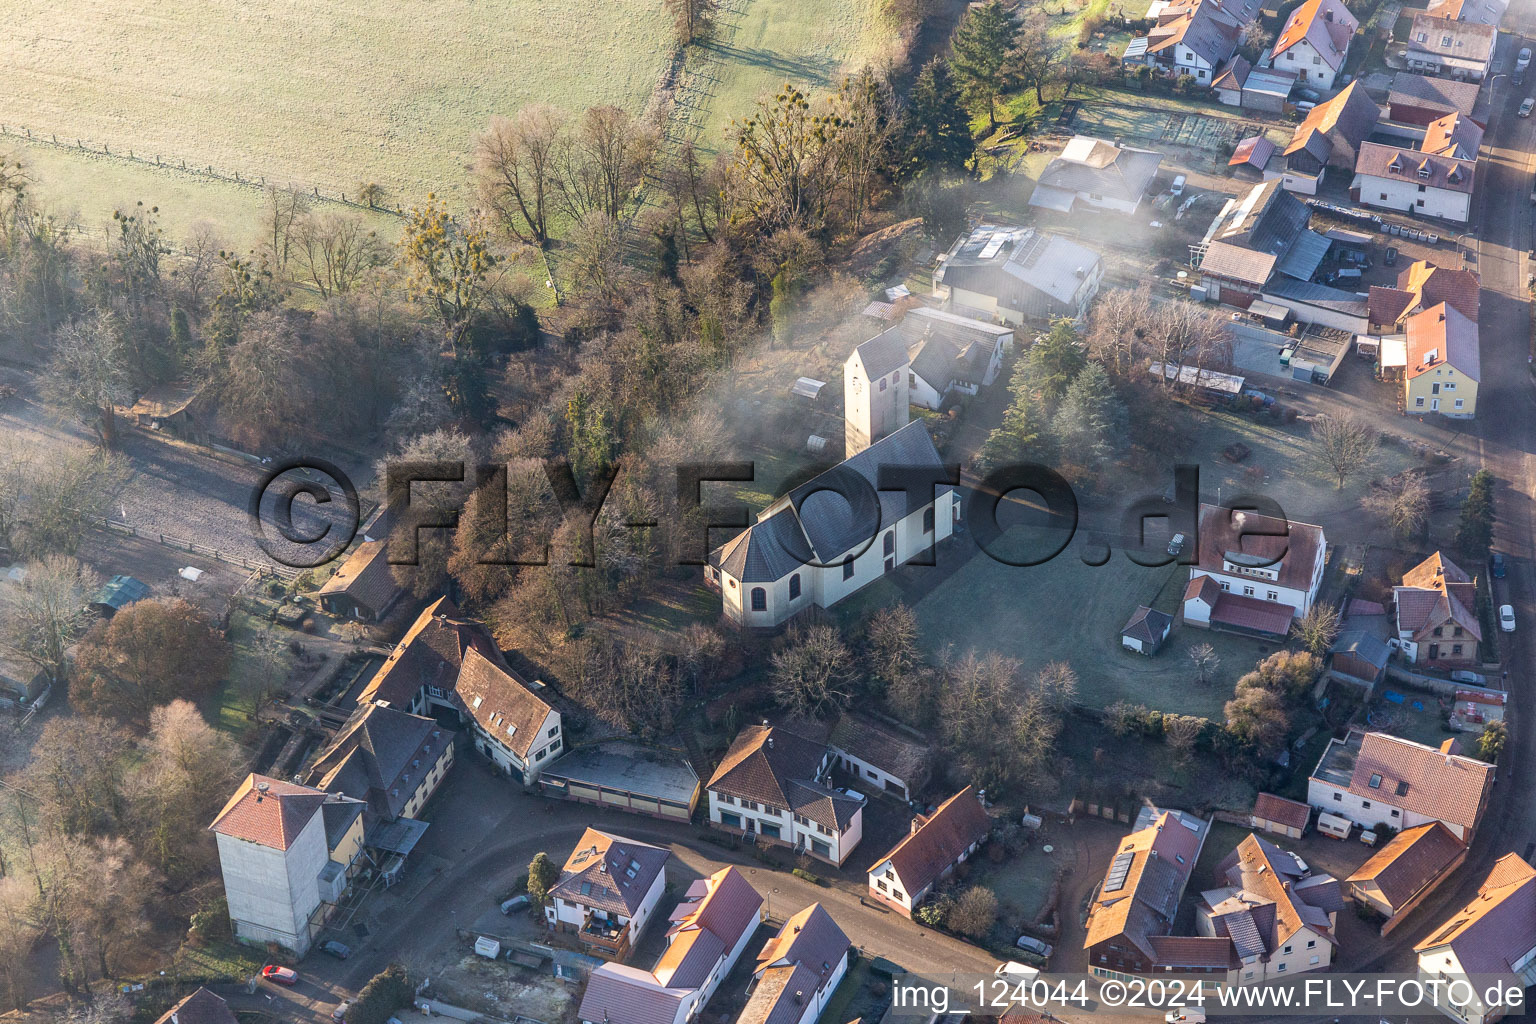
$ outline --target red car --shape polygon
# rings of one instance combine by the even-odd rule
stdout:
[[[267,980],[290,986],[295,984],[298,979],[298,975],[293,969],[277,965],[266,965],[262,971],[262,976]]]

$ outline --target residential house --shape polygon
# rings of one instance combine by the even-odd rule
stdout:
[[[811,607],[828,608],[883,575],[913,560],[932,565],[936,545],[950,536],[959,511],[957,490],[943,483],[929,489],[883,490],[881,474],[899,470],[942,479],[949,474],[923,422],[914,420],[772,503],[759,515],[756,523],[710,553],[705,584],[721,592],[723,613],[734,625],[761,630],[775,630],[795,615]]]
[[[304,775],[305,784],[330,793],[339,793],[365,802],[372,820],[391,822],[401,818],[416,819],[453,765],[455,733],[431,718],[411,714],[383,704],[360,705],[316,757]]]
[[[910,416],[910,362],[905,334],[894,326],[856,347],[845,362],[844,371],[845,415],[845,449],[847,456],[851,458],[908,424]]]
[[[1105,275],[1099,254],[1073,241],[1043,233],[1034,228],[1006,227],[985,223],[962,235],[942,258],[935,275],[933,295],[951,311],[984,319],[995,319],[1018,325],[1028,320],[1041,321],[1056,317],[1083,318]]]
[[[1432,822],[1402,830],[1346,879],[1348,894],[1356,903],[1386,919],[1381,930],[1384,935],[1401,923],[1414,908],[1460,867],[1467,855],[1467,846],[1439,821]]]
[[[612,962],[604,963],[591,973],[576,1016],[585,1024],[685,1024],[698,1018],[723,979],[728,975],[763,919],[763,900],[738,869],[729,866],[708,877],[693,882],[673,912],[667,937],[668,945],[653,970],[647,971]]]
[[[1392,79],[1387,98],[1388,120],[1408,125],[1425,126],[1440,118],[1453,113],[1476,120],[1486,128],[1487,112],[1479,109],[1480,86],[1475,82],[1428,76],[1409,72],[1397,72]]]
[[[1259,984],[1303,972],[1328,969],[1337,944],[1335,929],[1337,911],[1344,906],[1338,881],[1325,873],[1312,874],[1298,857],[1251,833],[1218,865],[1217,874],[1228,884],[1202,893],[1196,912],[1196,930],[1201,936],[1230,939],[1240,964],[1231,980],[1237,984]]]
[[[1322,92],[1331,91],[1346,59],[1351,41],[1359,26],[1358,21],[1340,0],[1308,0],[1292,12],[1271,50],[1270,62],[1274,67],[1296,72],[1300,85]]]
[[[1400,273],[1396,287],[1372,286],[1369,291],[1369,332],[1380,334],[1399,334],[1406,331],[1407,320],[1441,303],[1446,303],[1474,322],[1478,321],[1480,309],[1480,281],[1477,274],[1469,270],[1438,267],[1425,259],[1411,264]]]
[[[1374,131],[1380,117],[1380,108],[1366,93],[1359,80],[1350,83],[1335,97],[1314,107],[1295,131],[1283,154],[1285,161],[1284,187],[1291,191],[1311,195],[1315,195],[1328,167],[1352,171],[1355,165],[1358,148]]]
[[[330,578],[321,586],[316,595],[320,605],[328,614],[370,623],[380,621],[397,602],[403,591],[394,579],[387,555],[387,540],[365,540],[348,557]]]
[[[1481,641],[1481,628],[1476,612],[1477,583],[1442,553],[1438,551],[1405,574],[1401,585],[1394,587],[1397,640],[1404,655],[1412,664],[1443,671],[1473,667],[1479,663],[1478,645]]]
[[[584,953],[606,960],[624,961],[645,929],[665,886],[665,866],[671,854],[666,849],[593,829],[588,827],[563,865],[559,880],[551,887],[544,917],[551,929],[575,935]]]
[[[1426,12],[1414,14],[1404,58],[1409,69],[1420,73],[1478,82],[1486,77],[1494,53],[1498,31],[1496,26],[1470,21],[1453,20]]]
[[[1441,303],[1408,318],[1406,325],[1404,384],[1404,408],[1410,413],[1437,412],[1452,418],[1468,419],[1475,417],[1480,379],[1480,344],[1478,324],[1448,303]]]
[[[1330,244],[1327,238],[1309,228],[1310,208],[1285,188],[1279,178],[1255,184],[1247,193],[1228,200],[1212,222],[1196,250],[1201,277],[1211,299],[1246,310],[1261,297],[1272,280],[1284,277],[1308,283],[1317,271]]]
[[[549,702],[554,698],[542,681],[528,682],[512,670],[485,627],[464,617],[448,598],[440,598],[426,607],[358,697],[359,703],[381,703],[419,715],[452,710],[470,729],[473,747],[496,767],[526,785],[534,785],[542,768],[564,749],[560,712]]]
[[[1456,223],[1465,223],[1470,218],[1472,197],[1476,187],[1476,159],[1430,153],[1411,148],[1368,142],[1360,147],[1350,188],[1351,197],[1361,204],[1382,209],[1434,217]]]
[[[1420,980],[1468,979],[1474,976],[1514,976],[1516,989],[1536,984],[1536,871],[1515,853],[1507,853],[1497,861],[1473,900],[1449,917],[1440,928],[1415,947]],[[1491,1024],[1503,1018],[1510,1007],[1491,1003],[1485,986],[1473,985],[1471,1004],[1457,1007],[1454,1014],[1445,1006],[1440,1011],[1465,1024]]]
[[[1202,503],[1197,532],[1197,563],[1190,567],[1190,580],[1184,595],[1184,620],[1191,625],[1261,635],[1287,635],[1292,617],[1302,617],[1313,607],[1323,578],[1327,543],[1321,527]]]
[[[1454,752],[1452,740],[1440,749],[1383,733],[1351,731],[1345,739],[1332,739],[1309,779],[1308,802],[1314,807],[1345,818],[1368,829],[1382,822],[1400,830],[1439,820],[1458,838],[1469,845],[1495,779],[1494,766]]]
[[[1249,823],[1251,827],[1299,840],[1305,833],[1310,820],[1311,809],[1307,804],[1262,792],[1257,797],[1249,818]]]
[[[236,939],[255,944],[275,943],[302,957],[346,890],[351,867],[363,853],[362,802],[310,787],[252,774],[243,781],[208,828],[215,834],[228,909]],[[323,810],[329,805],[337,806],[336,827],[332,829]]]
[[[1236,86],[1240,90],[1249,67],[1248,61],[1235,54],[1243,29],[1257,17],[1260,5],[1254,0],[1153,0],[1145,16],[1153,24],[1148,34],[1129,41],[1123,61],[1127,63],[1144,63],[1170,76],[1188,75],[1201,85],[1215,84],[1236,67]]]
[[[1253,69],[1251,63],[1240,55],[1234,55],[1225,65],[1212,81],[1212,89],[1218,101],[1225,105],[1234,106],[1243,106],[1243,90],[1249,76]]]
[[[154,1024],[237,1024],[237,1017],[224,998],[204,987],[199,986],[196,990],[176,1003],[156,1020]]]
[[[737,1019],[737,1024],[811,1024],[818,1019],[846,972],[852,943],[819,903],[815,903],[788,919],[774,938],[769,941],[758,955],[747,1001]]]
[[[1436,17],[1497,27],[1500,23],[1508,7],[1508,0],[1430,0],[1427,9],[1427,13]]]
[[[1483,127],[1468,116],[1457,113],[1449,113],[1435,120],[1426,127],[1425,136],[1420,147],[1422,152],[1464,160],[1476,160],[1484,133]]]
[[[843,712],[830,732],[827,742],[835,764],[877,792],[884,792],[903,800],[910,800],[926,782],[929,774],[931,752],[929,746],[915,735],[900,727],[852,712]]]
[[[1173,616],[1143,605],[1138,607],[1121,631],[1122,646],[1141,654],[1155,655],[1171,633]]]
[[[1128,835],[1118,847],[1090,904],[1085,942],[1090,972],[1099,977],[1125,980],[1137,974],[1226,974],[1236,967],[1230,939],[1171,935],[1187,883],[1209,832],[1210,823],[1176,810],[1159,812],[1148,825]]]
[[[976,395],[981,388],[993,384],[1001,367],[1004,355],[1013,347],[1014,331],[1012,327],[982,321],[929,307],[920,307],[909,310],[897,328],[906,339],[909,358],[909,397],[912,404],[937,412],[953,394]]]
[[[757,843],[784,846],[840,866],[860,841],[863,825],[861,801],[833,790],[828,783],[833,754],[830,749],[780,727],[763,725],[746,727],[737,736],[707,784],[710,825]]]
[[[1137,211],[1163,160],[1162,153],[1129,147],[1120,142],[1078,135],[1069,140],[1060,156],[1051,160],[1040,176],[1029,201],[1029,205],[1065,212],[1081,207],[1089,210],[1131,214]],[[1199,18],[1199,12],[1211,8],[1202,5],[1191,17]],[[1202,68],[1202,77],[1209,77],[1209,68]]]
[[[1379,636],[1365,630],[1352,629],[1341,631],[1329,649],[1329,669],[1333,675],[1372,685],[1381,682],[1385,677],[1386,669],[1390,659],[1391,649]]]
[[[974,788],[968,786],[942,803],[930,816],[917,815],[911,821],[909,833],[869,869],[868,885],[870,897],[908,917],[929,894],[936,883],[947,877],[976,851],[989,835],[993,824]]]

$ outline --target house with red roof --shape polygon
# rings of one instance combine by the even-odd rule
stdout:
[[[1304,835],[1310,821],[1311,809],[1307,804],[1281,797],[1274,794],[1260,792],[1257,797],[1249,818],[1250,826],[1298,840]]]
[[[345,893],[352,869],[362,855],[364,801],[252,773],[242,783],[208,827],[215,835],[229,914],[236,939],[253,944],[275,943],[302,957]]]
[[[1308,0],[1292,12],[1271,50],[1270,64],[1277,69],[1296,72],[1299,85],[1322,92],[1331,91],[1347,57],[1350,43],[1359,26],[1358,21],[1340,0]]]
[[[1438,551],[1404,574],[1402,584],[1394,588],[1396,627],[1401,652],[1413,663],[1429,668],[1451,670],[1472,667],[1479,663],[1478,645],[1481,641],[1481,626],[1475,611],[1477,584],[1458,566]]]
[[[1462,865],[1467,853],[1467,846],[1438,820],[1401,831],[1346,879],[1349,896],[1362,906],[1385,918],[1380,934],[1386,935],[1405,919],[1410,912]]]
[[[1183,600],[1183,616],[1187,625],[1262,636],[1285,636],[1293,618],[1307,614],[1317,597],[1326,559],[1326,539],[1320,527],[1204,503],[1200,510],[1196,543],[1197,562],[1191,569]]]
[[[775,937],[768,941],[758,955],[752,981],[748,985],[749,997],[735,1024],[809,1024],[816,1021],[846,973],[852,943],[820,903],[815,903],[788,919]]]
[[[692,884],[672,914],[667,948],[650,972],[618,963],[606,963],[592,972],[576,1016],[585,1024],[683,1024],[698,1017],[724,978],[728,975],[763,920],[763,900],[739,870],[730,866]]]
[[[1513,852],[1499,858],[1473,900],[1449,917],[1429,937],[1415,946],[1421,980],[1486,976],[1512,976],[1516,990],[1536,984],[1536,870]],[[1503,1018],[1508,1008],[1488,1000],[1486,986],[1473,985],[1470,1004],[1456,1007],[1460,1012],[1452,1017],[1464,1024],[1490,1024]]]
[[[1184,892],[1209,832],[1210,823],[1183,812],[1170,810],[1156,813],[1145,826],[1127,836],[1116,849],[1090,904],[1085,942],[1090,972],[1099,977],[1122,978],[1139,974],[1216,974],[1224,977],[1237,966],[1229,939],[1200,936],[1173,936],[1172,930]]]
[[[1495,778],[1495,766],[1456,752],[1454,739],[1437,748],[1380,732],[1363,733],[1353,730],[1343,739],[1332,739],[1309,778],[1308,801],[1311,806],[1349,820],[1369,830],[1380,823],[1401,830],[1440,820],[1460,841],[1469,843],[1484,810]]]
[[[939,881],[948,876],[977,850],[990,834],[992,822],[973,787],[967,787],[942,803],[930,816],[914,816],[909,833],[869,869],[868,888],[872,898],[908,917]]]
[[[664,848],[604,832],[588,827],[563,865],[559,880],[551,887],[545,913],[547,925],[553,930],[575,935],[584,953],[606,960],[624,961],[653,913],[665,886],[665,866],[671,854]]]

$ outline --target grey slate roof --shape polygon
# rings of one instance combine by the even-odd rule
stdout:
[[[1346,630],[1339,635],[1329,650],[1330,654],[1347,653],[1359,658],[1379,668],[1385,667],[1390,657],[1390,650],[1384,641],[1362,630]]]
[[[855,350],[870,379],[877,379],[898,369],[907,363],[907,352],[905,336],[898,325],[857,346]]]
[[[1318,284],[1278,277],[1264,288],[1266,293],[1354,316],[1367,317],[1367,300],[1353,293]]]
[[[1427,76],[1404,71],[1396,74],[1392,80],[1387,103],[1418,107],[1443,114],[1456,113],[1471,116],[1476,108],[1480,87],[1478,83]]]
[[[316,758],[305,778],[306,785],[367,801],[372,812],[387,820],[398,817],[423,777],[454,737],[433,719],[374,704],[360,706]]]
[[[805,540],[793,512],[787,509],[762,520],[715,551],[711,561],[726,574],[745,583],[759,583],[776,581],[803,567],[805,563],[793,553],[797,550],[804,550]]]

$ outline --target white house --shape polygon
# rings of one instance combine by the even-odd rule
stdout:
[[[1414,14],[1406,51],[1407,66],[1414,72],[1453,79],[1480,82],[1487,76],[1497,44],[1497,25],[1437,16],[1427,11]]]
[[[898,327],[892,327],[856,347],[845,362],[844,373],[845,417],[845,452],[849,458],[908,424],[910,416],[909,385],[909,360],[905,335]]]
[[[671,853],[660,847],[599,831],[588,827],[565,863],[558,881],[549,891],[550,901],[545,910],[546,921],[551,929],[575,934],[585,953],[604,959],[623,961],[638,941],[665,887],[665,866]]]
[[[1292,618],[1307,614],[1316,599],[1326,562],[1326,539],[1320,527],[1202,503],[1197,530],[1197,563],[1190,568],[1190,580],[1184,596],[1184,618],[1188,624],[1232,631],[1284,636]]]
[[[1439,820],[1457,837],[1469,845],[1495,779],[1495,766],[1455,752],[1454,739],[1437,748],[1382,733],[1353,731],[1344,739],[1332,739],[1309,780],[1308,801],[1315,808],[1345,818],[1368,829],[1382,822],[1400,830]]]
[[[993,824],[974,789],[968,786],[944,802],[929,816],[918,815],[912,819],[909,833],[868,870],[869,896],[908,917],[940,880],[950,875],[959,864],[967,860],[989,836]]]
[[[1394,211],[1434,217],[1457,223],[1466,223],[1470,216],[1472,199],[1476,185],[1476,155],[1466,158],[1371,142],[1361,144],[1351,185],[1351,195],[1364,205]]]
[[[1277,69],[1296,72],[1300,86],[1323,92],[1332,92],[1335,81],[1345,62],[1352,37],[1358,29],[1358,21],[1340,0],[1308,0],[1291,14],[1271,51],[1270,64]]]
[[[984,224],[961,236],[943,257],[934,277],[933,296],[953,312],[1019,325],[1027,320],[1042,321],[1055,317],[1083,318],[1105,275],[1103,263],[1097,253],[1073,241],[1039,232],[1035,229]]]
[[[352,865],[363,853],[362,801],[326,793],[310,787],[253,774],[246,778],[208,828],[215,833],[229,914],[237,940],[255,944],[276,943],[302,957],[344,893]],[[334,804],[337,812],[328,823],[324,808]]]
[[[1325,874],[1312,874],[1299,858],[1250,833],[1216,869],[1228,885],[1203,892],[1196,913],[1196,931],[1203,937],[1230,937],[1239,964],[1228,976],[1236,984],[1259,984],[1303,972],[1325,970],[1330,966],[1336,945],[1335,927],[1337,912],[1345,906],[1339,881]]]
[[[730,866],[692,884],[674,911],[666,949],[652,972],[608,962],[592,971],[577,1014],[583,1024],[681,1024],[696,1019],[751,940],[763,917],[763,900],[739,870]]]
[[[1126,146],[1122,143],[1076,135],[1068,142],[1060,156],[1052,160],[1042,172],[1029,201],[1030,205],[1068,212],[1076,208],[1130,214],[1136,212],[1163,159],[1161,153]],[[1201,67],[1201,77],[1209,81],[1213,63]],[[1190,54],[1190,59],[1199,59],[1182,41],[1177,48]],[[1200,17],[1201,6],[1192,17]]]
[[[867,786],[876,792],[885,792],[904,800],[910,799],[928,778],[931,754],[930,746],[904,729],[857,713],[846,712],[841,714],[828,736],[827,745],[837,765],[859,780],[861,789]]]
[[[819,903],[815,903],[788,919],[775,937],[768,942],[758,956],[746,1003],[737,1019],[737,1024],[811,1024],[818,1019],[847,970],[851,942]]]
[[[1425,982],[1513,976],[1516,990],[1536,985],[1536,871],[1513,851],[1498,859],[1473,900],[1452,915],[1424,941],[1415,946],[1419,978]],[[1472,998],[1468,1006],[1440,1007],[1442,1013],[1465,1024],[1492,1024],[1505,1016],[1509,1007],[1491,1003],[1486,984],[1470,984]]]
[[[899,566],[920,557],[932,561],[937,543],[949,537],[959,513],[958,491],[946,484],[908,490],[879,490],[881,470],[947,472],[924,424],[915,420],[774,502],[760,514],[755,524],[711,553],[705,576],[707,585],[720,591],[724,615],[737,626],[772,630],[811,606],[827,608]]]
[[[485,627],[463,616],[445,596],[427,606],[359,696],[358,703],[373,703],[428,716],[438,711],[451,711],[470,727],[474,748],[502,771],[525,785],[535,785],[540,772],[564,750],[561,717],[547,698],[549,691],[542,681],[527,682],[510,667]]]
[[[710,825],[760,844],[783,846],[840,866],[862,838],[862,803],[833,790],[827,782],[834,755],[830,749],[781,728],[753,725],[740,731],[707,785]]]
[[[919,307],[908,311],[897,328],[906,340],[909,362],[909,400],[911,404],[937,412],[951,393],[977,394],[981,388],[993,384],[1001,367],[1004,356],[1013,346],[1014,331],[1012,327],[987,322],[929,307]]]

